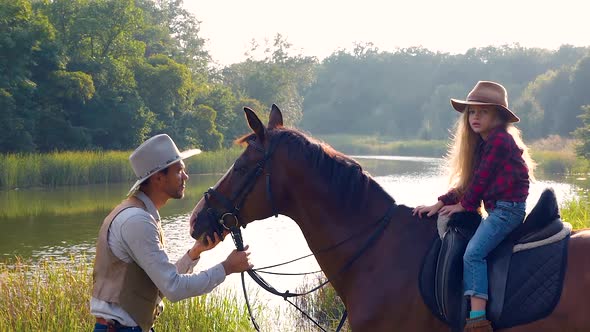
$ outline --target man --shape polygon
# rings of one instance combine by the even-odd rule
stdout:
[[[181,153],[168,135],[163,134],[152,137],[139,146],[130,156],[130,163],[138,179],[129,192],[128,197],[106,217],[99,232],[93,275],[93,292],[90,304],[90,311],[96,318],[95,332],[102,331],[146,331],[150,330],[157,315],[162,310],[161,299],[163,295],[173,302],[190,297],[208,293],[225,280],[226,275],[251,269],[247,251],[238,252],[234,250],[224,261],[207,270],[195,274],[191,273],[202,252],[213,249],[221,240],[216,233],[214,240],[208,239],[208,246],[198,240],[188,252],[173,265],[164,248],[164,240],[158,211],[170,198],[179,199],[184,196],[185,183],[188,178],[183,159],[199,154],[201,150],[190,150]]]

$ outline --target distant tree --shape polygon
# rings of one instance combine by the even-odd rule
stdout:
[[[579,124],[580,106],[590,105],[590,65],[589,48],[564,45],[556,51],[522,47],[518,44],[473,48],[462,54],[453,55],[416,47],[382,51],[370,43],[358,43],[350,50],[338,50],[322,61],[298,53],[283,35],[278,34],[271,40],[260,45],[254,42],[246,60],[219,70],[211,68],[212,61],[200,36],[200,22],[184,8],[181,0],[0,0],[0,152],[43,151],[78,149],[131,149],[150,135],[166,131],[184,147],[197,146],[208,149],[229,146],[235,138],[249,131],[243,118],[243,106],[250,106],[266,118],[271,104],[276,103],[283,111],[287,125],[301,126],[315,134],[324,133],[377,134],[403,139],[418,138],[444,138],[456,117],[448,103],[450,97],[464,97],[478,80],[497,80],[508,88],[512,108],[520,115],[527,139],[552,134],[569,135]]]
[[[137,0],[138,7],[142,8],[144,15],[144,21],[148,23],[137,36],[138,39],[144,41],[146,45],[146,57],[158,54],[169,56],[176,61],[187,66],[194,76],[194,80],[200,84],[207,80],[209,70],[208,66],[211,61],[211,57],[205,47],[205,40],[200,37],[200,23],[193,14],[186,10],[182,0]]]
[[[230,88],[221,84],[210,84],[200,91],[195,103],[197,105],[205,105],[211,107],[216,113],[216,129],[223,135],[224,139],[223,145],[228,147],[231,143],[239,134],[235,125],[238,114],[236,111],[238,100]]]
[[[579,117],[582,121],[582,125],[574,131],[574,135],[581,143],[576,147],[576,151],[579,156],[586,159],[590,159],[590,105],[586,105],[582,107],[583,113]]]
[[[33,151],[37,149],[34,136],[40,106],[37,101],[38,86],[36,79],[46,73],[46,67],[55,68],[57,63],[54,41],[55,37],[55,31],[48,21],[46,16],[34,12],[30,2],[25,0],[0,0],[0,130],[0,151],[12,152],[25,151]]]
[[[263,60],[256,60],[254,55],[259,51],[260,45],[254,43],[246,61],[226,67],[222,73],[223,83],[231,87],[236,95],[243,95],[258,100],[266,105],[276,104],[281,105],[286,124],[297,125],[303,117],[303,108],[304,96],[314,79],[317,62],[317,58],[300,55],[290,55],[291,46],[282,35],[277,34],[274,39],[272,45],[266,45],[263,54]]]
[[[222,145],[223,136],[217,129],[215,124],[216,112],[210,106],[204,105],[197,105],[194,111],[187,112],[183,117],[183,119],[186,123],[186,128],[179,140],[184,143],[185,146],[192,146],[201,148],[208,151],[220,149]]]
[[[456,83],[449,85],[440,85],[436,87],[431,97],[421,106],[421,112],[423,115],[423,122],[417,138],[424,139],[448,139],[451,133],[453,125],[459,117],[460,113],[456,112],[450,105],[450,98],[462,98],[470,88],[461,84]]]
[[[543,74],[536,77],[525,89],[517,104],[523,108],[523,126],[530,137],[542,137],[554,134],[569,136],[579,125],[578,117],[581,113],[581,107],[590,104],[590,96],[587,92],[587,88],[590,84],[590,55],[581,59],[573,66],[563,66],[556,70],[550,70]]]

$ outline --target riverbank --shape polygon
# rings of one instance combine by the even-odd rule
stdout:
[[[329,144],[338,150],[350,155],[386,155],[432,157],[442,158],[446,154],[449,142],[445,140],[417,140],[397,141],[392,138],[381,136],[370,136],[336,135],[321,135],[317,138]],[[555,135],[529,143],[529,147],[533,158],[537,164],[537,172],[547,175],[552,174],[585,174],[590,173],[590,162],[575,155],[575,140],[560,137]]]
[[[337,150],[350,155],[386,155],[409,156],[432,157],[441,157],[446,153],[448,141],[444,140],[397,140],[384,136],[370,136],[338,134],[332,135],[318,135],[316,138],[329,144]]]
[[[128,161],[129,151],[84,151],[80,152],[59,152],[44,154],[0,154],[0,190],[8,190],[35,187],[50,187],[84,185],[90,184],[132,182],[135,178]],[[386,137],[377,136],[326,135],[316,137],[348,155],[384,155],[430,157],[442,157],[446,152],[448,142],[443,140],[421,140],[393,141]],[[574,147],[574,140],[552,137],[531,143],[530,147],[533,158],[538,164],[537,171],[543,174],[588,174],[590,170],[590,161],[575,156]],[[235,160],[244,149],[237,147],[204,153],[185,160],[188,172],[192,174],[204,174],[224,172]]]
[[[94,326],[94,320],[89,310],[89,304],[92,285],[92,264],[86,260],[74,259],[68,263],[45,260],[34,266],[21,261],[9,266],[0,264],[0,323],[0,331],[91,331]],[[252,331],[251,325],[246,307],[238,300],[237,295],[227,292],[214,292],[208,295],[196,297],[174,303],[165,300],[165,310],[157,320],[154,329],[159,332],[198,331]],[[260,306],[255,306],[256,312],[264,312]]]
[[[0,154],[0,189],[17,189],[35,187],[48,187],[86,185],[90,184],[132,182],[135,178],[128,159],[131,151],[80,151],[76,152],[58,152],[43,154]],[[242,149],[237,147],[229,149],[202,153],[197,156],[184,160],[189,174],[205,174],[225,171],[241,153]]]

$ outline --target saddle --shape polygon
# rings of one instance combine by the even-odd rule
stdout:
[[[560,298],[567,261],[567,244],[572,226],[560,220],[557,202],[553,190],[546,189],[524,223],[512,232],[487,258],[488,265],[489,299],[487,306],[487,317],[492,323],[494,329],[506,328],[531,322],[545,317],[551,313]],[[424,301],[434,315],[447,324],[455,331],[462,331],[469,308],[468,297],[463,296],[463,255],[467,245],[481,221],[481,215],[471,212],[455,213],[449,221],[442,238],[436,238],[424,259],[419,278],[420,291]]]

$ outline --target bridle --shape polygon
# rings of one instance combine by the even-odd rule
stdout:
[[[271,166],[270,162],[272,155],[282,136],[270,142],[267,150],[253,138],[247,141],[247,145],[264,154],[263,159],[257,163],[255,168],[250,171],[239,188],[228,198],[213,188],[209,188],[204,194],[209,221],[215,232],[221,235],[225,230],[230,231],[237,250],[244,251],[244,246],[240,227],[246,227],[246,223],[240,223],[240,210],[246,198],[252,190],[258,178],[266,171],[266,195],[272,210],[272,214],[277,217],[278,213],[273,200],[271,185]],[[319,285],[308,291],[301,293],[280,292],[265,281],[256,271],[262,269],[246,271],[259,286],[271,293],[281,297],[292,305],[323,331],[327,331],[304,311],[288,298],[309,294],[323,287],[332,280],[328,279]],[[374,244],[390,221],[394,210],[397,205],[393,203],[384,216],[375,223],[367,226],[371,227],[377,226],[370,237],[339,271],[338,274],[342,273],[349,269],[356,260],[368,249]],[[260,329],[253,315],[247,293],[244,276],[242,271],[241,278],[246,305],[254,327],[258,332]],[[317,254],[331,250],[355,238],[358,234],[353,235],[329,247],[320,250]],[[220,211],[213,207],[210,201],[211,197],[223,205],[226,210]],[[347,311],[345,308],[336,331],[340,331],[347,319]],[[361,232],[367,231],[365,227]]]
[[[231,231],[232,228],[246,227],[246,224],[240,223],[239,212],[246,198],[252,190],[259,176],[261,176],[266,168],[266,188],[267,198],[271,206],[273,215],[277,218],[278,214],[273,198],[271,184],[270,159],[279,141],[279,139],[270,142],[269,148],[266,151],[263,146],[256,141],[255,137],[247,141],[247,144],[263,154],[263,159],[259,161],[254,169],[250,170],[242,184],[236,192],[235,191],[229,199],[220,193],[213,188],[208,189],[204,196],[207,208],[207,213],[212,221],[217,221],[217,225],[213,225],[215,230],[219,231],[220,236],[224,230]],[[222,204],[225,209],[223,212],[211,206],[213,206],[210,202],[210,197],[214,197],[215,200]]]

